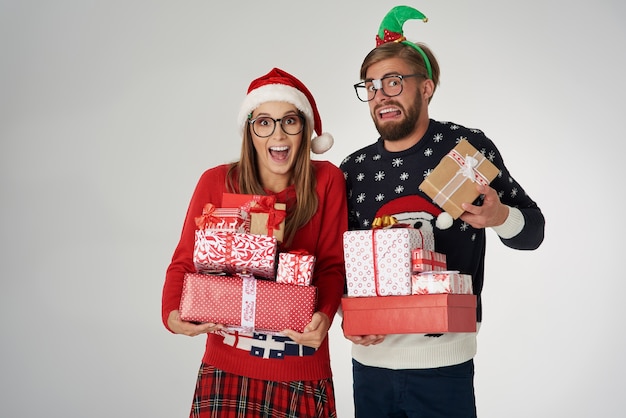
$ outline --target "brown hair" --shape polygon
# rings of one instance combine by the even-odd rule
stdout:
[[[294,186],[296,194],[295,206],[288,206],[287,215],[285,226],[284,243],[288,246],[291,242],[297,230],[306,224],[313,216],[317,210],[318,202],[315,171],[310,157],[311,149],[311,139],[313,131],[305,117],[305,125],[301,134],[302,138],[293,166],[291,182]],[[231,164],[226,179],[226,189],[232,193],[236,193],[262,195],[266,194],[258,173],[256,153],[252,140],[250,126],[247,122],[244,129],[240,160]]]
[[[370,51],[363,61],[360,72],[360,76],[363,81],[366,77],[367,70],[370,66],[381,61],[392,58],[400,58],[410,65],[414,73],[421,74],[427,79],[428,77],[428,72],[422,56],[416,49],[409,45],[395,42],[388,42],[377,47]],[[424,43],[416,43],[424,51],[430,62],[432,73],[432,80],[434,84],[433,95],[439,83],[440,73],[439,65],[432,51]]]

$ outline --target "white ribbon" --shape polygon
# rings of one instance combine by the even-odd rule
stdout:
[[[464,160],[464,164],[462,165],[457,173],[461,174],[472,182],[476,181],[474,169],[478,166],[478,160],[470,155],[466,155]]]

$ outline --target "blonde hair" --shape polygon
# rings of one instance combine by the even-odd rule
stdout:
[[[283,244],[289,246],[298,230],[310,221],[317,210],[318,204],[318,197],[316,191],[316,180],[315,169],[310,158],[313,129],[305,119],[305,125],[301,134],[302,138],[292,168],[291,182],[294,186],[296,197],[295,206],[288,206]],[[247,122],[243,134],[240,161],[231,164],[226,179],[226,189],[232,193],[236,193],[262,195],[266,194],[263,186],[260,181],[255,148],[252,142],[252,135],[250,131],[250,126]]]

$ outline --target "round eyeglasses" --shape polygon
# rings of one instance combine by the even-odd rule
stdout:
[[[282,131],[289,135],[296,135],[302,132],[304,127],[304,117],[297,114],[290,114],[278,119],[274,119],[268,116],[260,116],[254,119],[251,119],[247,122],[251,125],[253,131],[258,137],[265,138],[271,136],[274,132],[276,128],[276,123],[280,124]]]
[[[392,97],[400,95],[403,90],[403,79],[411,77],[426,77],[421,74],[410,74],[408,75],[388,75],[380,79],[368,79],[354,85],[354,88],[357,96],[360,101],[365,102],[371,101],[375,96],[378,90],[381,90],[384,95],[388,97]]]

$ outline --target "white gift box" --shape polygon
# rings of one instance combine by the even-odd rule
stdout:
[[[441,294],[445,293],[454,294],[473,294],[471,275],[462,274],[457,271],[430,271],[412,275],[412,294]]]
[[[412,228],[380,228],[371,230],[346,231],[343,236],[344,252],[348,296],[366,297],[371,296],[406,295],[411,294],[412,253],[413,248],[423,248],[434,251],[434,235],[432,231],[423,231]]]

